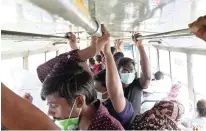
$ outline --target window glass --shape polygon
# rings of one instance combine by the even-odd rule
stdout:
[[[150,62],[153,75],[156,71],[160,70],[158,68],[158,63],[157,50],[154,48],[150,48]]]
[[[171,52],[171,61],[172,75],[172,79],[175,81],[179,81],[184,84],[187,85],[187,57],[185,53],[173,52]]]
[[[189,106],[190,101],[189,100],[189,94],[188,85],[187,78],[188,80],[187,74],[188,76],[187,71],[187,55],[184,53],[175,52],[171,52],[171,64],[172,74],[172,78],[173,84],[175,83],[179,83],[180,81],[180,87],[179,94],[177,98],[179,102],[183,104],[186,110],[185,111],[187,115],[188,111],[189,110],[187,110]]]
[[[206,87],[205,89],[206,85],[205,79],[206,69],[206,56],[200,55],[192,55],[193,63],[192,62],[193,66],[193,73],[194,89],[196,93],[197,91],[196,99],[198,100],[206,97]]]
[[[23,59],[22,57],[18,57],[18,58],[7,59],[5,60],[1,60],[1,81],[5,84],[11,89],[15,88],[14,87],[13,77],[12,70],[24,69],[23,68]]]
[[[129,44],[125,45],[124,44],[123,52],[125,57],[130,57],[128,58],[134,59],[133,54],[133,45]]]
[[[47,61],[55,57],[56,57],[56,51],[51,51],[53,52],[47,52],[46,55],[46,61]]]
[[[159,56],[160,70],[161,71],[168,75],[170,74],[170,70],[169,55],[169,51],[161,50],[159,50]]]
[[[40,54],[30,55],[28,58],[28,70],[31,72],[36,74],[37,72],[36,71],[37,67],[45,62],[45,54],[43,53],[44,54]]]

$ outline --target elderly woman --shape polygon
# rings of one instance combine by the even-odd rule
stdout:
[[[132,122],[130,128],[134,130],[179,130],[177,123],[179,119],[180,119],[184,112],[184,107],[179,103],[175,101],[160,101],[160,102],[155,104],[153,108],[147,111],[141,115],[137,115]]]

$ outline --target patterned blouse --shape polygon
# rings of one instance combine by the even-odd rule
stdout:
[[[94,104],[97,109],[97,110],[96,114],[92,120],[91,124],[88,129],[89,130],[124,130],[124,129],[120,123],[120,122],[110,115],[108,111],[104,105],[98,100],[95,104]]]
[[[89,67],[86,62],[81,60],[78,55],[78,50],[74,50],[66,53],[64,53],[50,60],[39,66],[38,65],[37,72],[38,76],[41,82],[43,83],[46,77],[49,75],[53,68],[55,64],[61,61],[67,61],[69,60],[67,59],[72,60],[76,62],[82,67],[83,67],[83,69],[87,71],[92,75],[92,73]]]

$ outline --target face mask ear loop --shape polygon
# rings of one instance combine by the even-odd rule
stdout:
[[[75,102],[76,104],[76,98],[75,100],[70,113],[69,118],[70,119],[72,113],[74,108]]]
[[[74,106],[76,102],[76,97],[75,100],[70,113],[69,118],[70,119],[72,113],[74,108]],[[77,86],[76,75],[75,77],[75,86],[77,92]],[[82,107],[79,112],[78,117],[79,117],[82,109]]]

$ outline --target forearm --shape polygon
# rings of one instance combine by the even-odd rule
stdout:
[[[143,46],[141,46],[137,49],[139,49],[140,56],[141,66],[142,71],[144,76],[148,78],[150,81],[151,75],[151,73],[149,61]]]
[[[110,53],[105,55],[106,65],[106,70],[107,68],[106,75],[106,85],[108,93],[110,97],[110,99],[112,102],[114,109],[118,112],[122,112],[124,110],[126,102],[124,96],[122,85],[118,72],[112,53]]]
[[[150,81],[151,77],[151,71],[149,61],[143,46],[142,45],[138,47],[140,55],[140,61],[142,73],[141,80],[142,78],[142,86],[143,88],[145,87],[146,89],[149,81]]]
[[[2,90],[1,101],[3,106],[1,112],[2,116],[1,120],[4,127],[9,130],[58,130],[58,127],[42,112],[34,106],[22,98],[18,96],[10,90],[2,83],[1,84],[1,92]]]
[[[84,49],[80,50],[78,50],[78,52],[79,58],[83,61],[85,61],[90,58],[94,57],[96,55],[96,51],[95,47],[91,46],[88,47]]]

